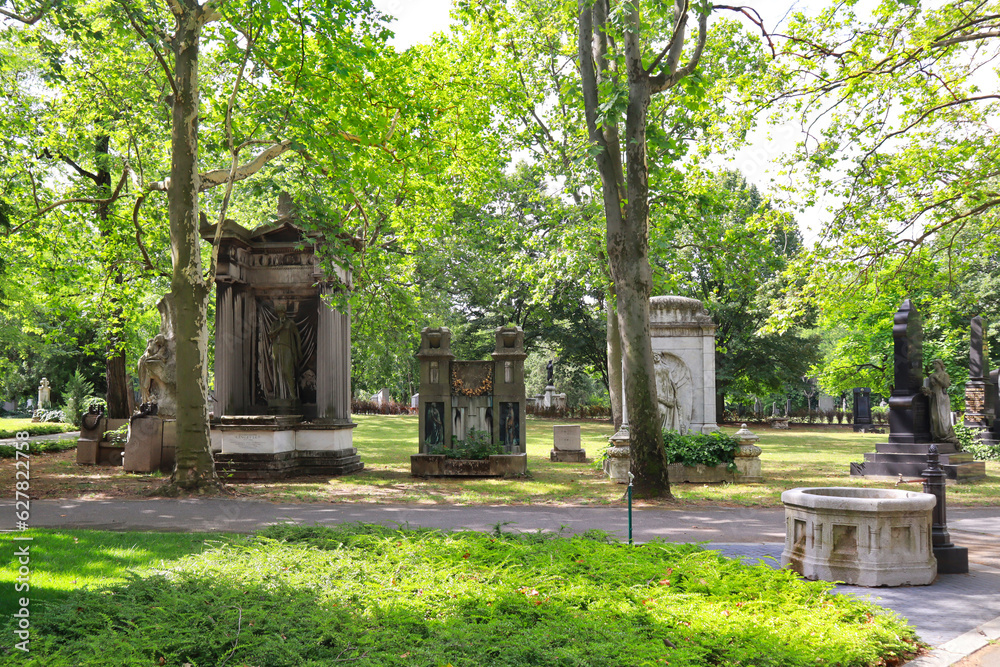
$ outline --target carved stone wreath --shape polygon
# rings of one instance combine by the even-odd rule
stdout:
[[[451,373],[451,387],[452,393],[469,397],[484,396],[492,393],[493,385],[493,364],[480,362],[452,362]]]

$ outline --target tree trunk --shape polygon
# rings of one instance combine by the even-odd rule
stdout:
[[[716,423],[720,424],[724,422],[725,400],[726,395],[724,391],[719,391],[716,395]]]
[[[114,419],[127,419],[131,414],[129,396],[131,389],[128,381],[126,356],[121,344],[121,328],[122,308],[116,293],[111,296],[111,315],[109,319],[108,330],[109,338],[105,362],[107,417]],[[100,196],[110,198],[112,181],[110,169],[110,136],[101,134],[95,142],[96,184],[107,191]],[[110,234],[107,223],[110,212],[108,204],[102,204],[96,209],[102,238]],[[114,274],[115,286],[121,285],[123,281],[122,271],[117,266],[106,266],[107,270]]]
[[[616,432],[622,427],[622,348],[617,313],[614,304],[614,299],[609,297],[606,304],[607,320],[607,357],[610,400],[613,424]]]
[[[218,484],[210,444],[207,379],[207,309],[210,290],[202,274],[199,229],[199,180],[197,150],[199,110],[198,60],[202,10],[194,0],[183,0],[183,10],[177,10],[177,30],[173,37],[175,96],[172,112],[172,154],[171,181],[168,189],[170,232],[173,265],[171,292],[176,344],[177,434],[176,465],[171,482],[183,490]]]

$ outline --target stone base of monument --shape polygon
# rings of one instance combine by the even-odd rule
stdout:
[[[485,459],[451,459],[442,454],[419,454],[411,455],[411,475],[418,477],[505,477],[527,475],[527,456],[523,454],[492,455]]]
[[[890,443],[876,444],[876,452],[865,453],[863,462],[850,464],[850,472],[851,476],[874,477],[920,477],[926,465],[928,449],[931,443]],[[985,462],[974,460],[974,455],[958,451],[954,444],[947,443],[937,444],[942,467],[945,471],[947,479],[961,483],[981,479],[986,476]]]
[[[671,484],[688,483],[699,483],[703,484],[716,483],[733,483],[737,481],[737,473],[728,470],[728,466],[724,464],[713,466],[708,466],[700,464],[692,466],[684,465],[680,463],[668,464],[668,480]]]
[[[960,546],[950,545],[932,548],[934,556],[937,561],[937,572],[940,574],[965,574],[969,572],[968,557],[968,549]]]
[[[124,447],[123,465],[125,472],[152,472],[158,470],[169,473],[174,467],[177,436],[176,435],[176,419],[166,419],[153,415],[134,417],[129,424],[128,439]]]
[[[281,478],[309,474],[340,475],[360,471],[364,466],[352,442],[352,429],[357,425],[351,422],[302,422],[300,416],[257,415],[253,416],[223,416],[220,424],[213,424],[211,432],[212,448],[218,473],[227,481],[244,481]]]
[[[808,579],[840,582],[869,587],[932,584],[939,569],[931,547],[932,510],[937,499],[931,494],[898,490],[832,487],[828,488],[800,488],[782,493],[786,520],[786,537],[781,559],[782,567],[789,567]]]
[[[586,462],[586,454],[581,445],[581,434],[579,425],[558,425],[553,427],[553,448],[550,453],[550,461],[555,462]]]
[[[110,419],[102,414],[98,415],[88,414],[84,416],[78,441],[76,463],[83,465],[100,465],[117,466],[122,465],[122,455],[124,450],[122,446],[113,444],[104,438],[105,432],[117,430],[121,426],[128,423],[128,419]]]

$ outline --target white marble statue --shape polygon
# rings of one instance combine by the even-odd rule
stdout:
[[[693,400],[691,374],[685,363],[672,354],[659,352],[654,354],[658,406],[663,429],[686,433],[690,428]]]
[[[43,377],[38,388],[38,408],[51,408],[51,390],[49,381]]]

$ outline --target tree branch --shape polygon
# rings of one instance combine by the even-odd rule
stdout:
[[[99,198],[72,198],[57,201],[39,210],[33,215],[17,226],[12,229],[8,232],[8,236],[15,234],[23,227],[29,223],[43,216],[47,213],[56,208],[66,205],[76,203],[86,203],[100,205],[107,205],[112,203],[120,197],[121,191],[127,179],[128,169],[124,169],[121,177],[111,197],[103,199]]]
[[[39,7],[35,13],[31,15],[25,15],[19,14],[15,11],[7,10],[0,8],[0,16],[5,16],[9,18],[28,25],[32,25],[39,21],[44,16],[53,0],[45,0]]]
[[[253,175],[269,162],[291,149],[291,140],[286,139],[269,147],[260,153],[251,161],[239,167],[233,172],[227,169],[212,170],[201,175],[201,182],[199,191],[204,191],[225,183],[229,180],[232,172],[232,182],[243,180]],[[170,178],[168,177],[161,181],[153,182],[146,187],[148,191],[161,191],[166,192],[170,183]]]

